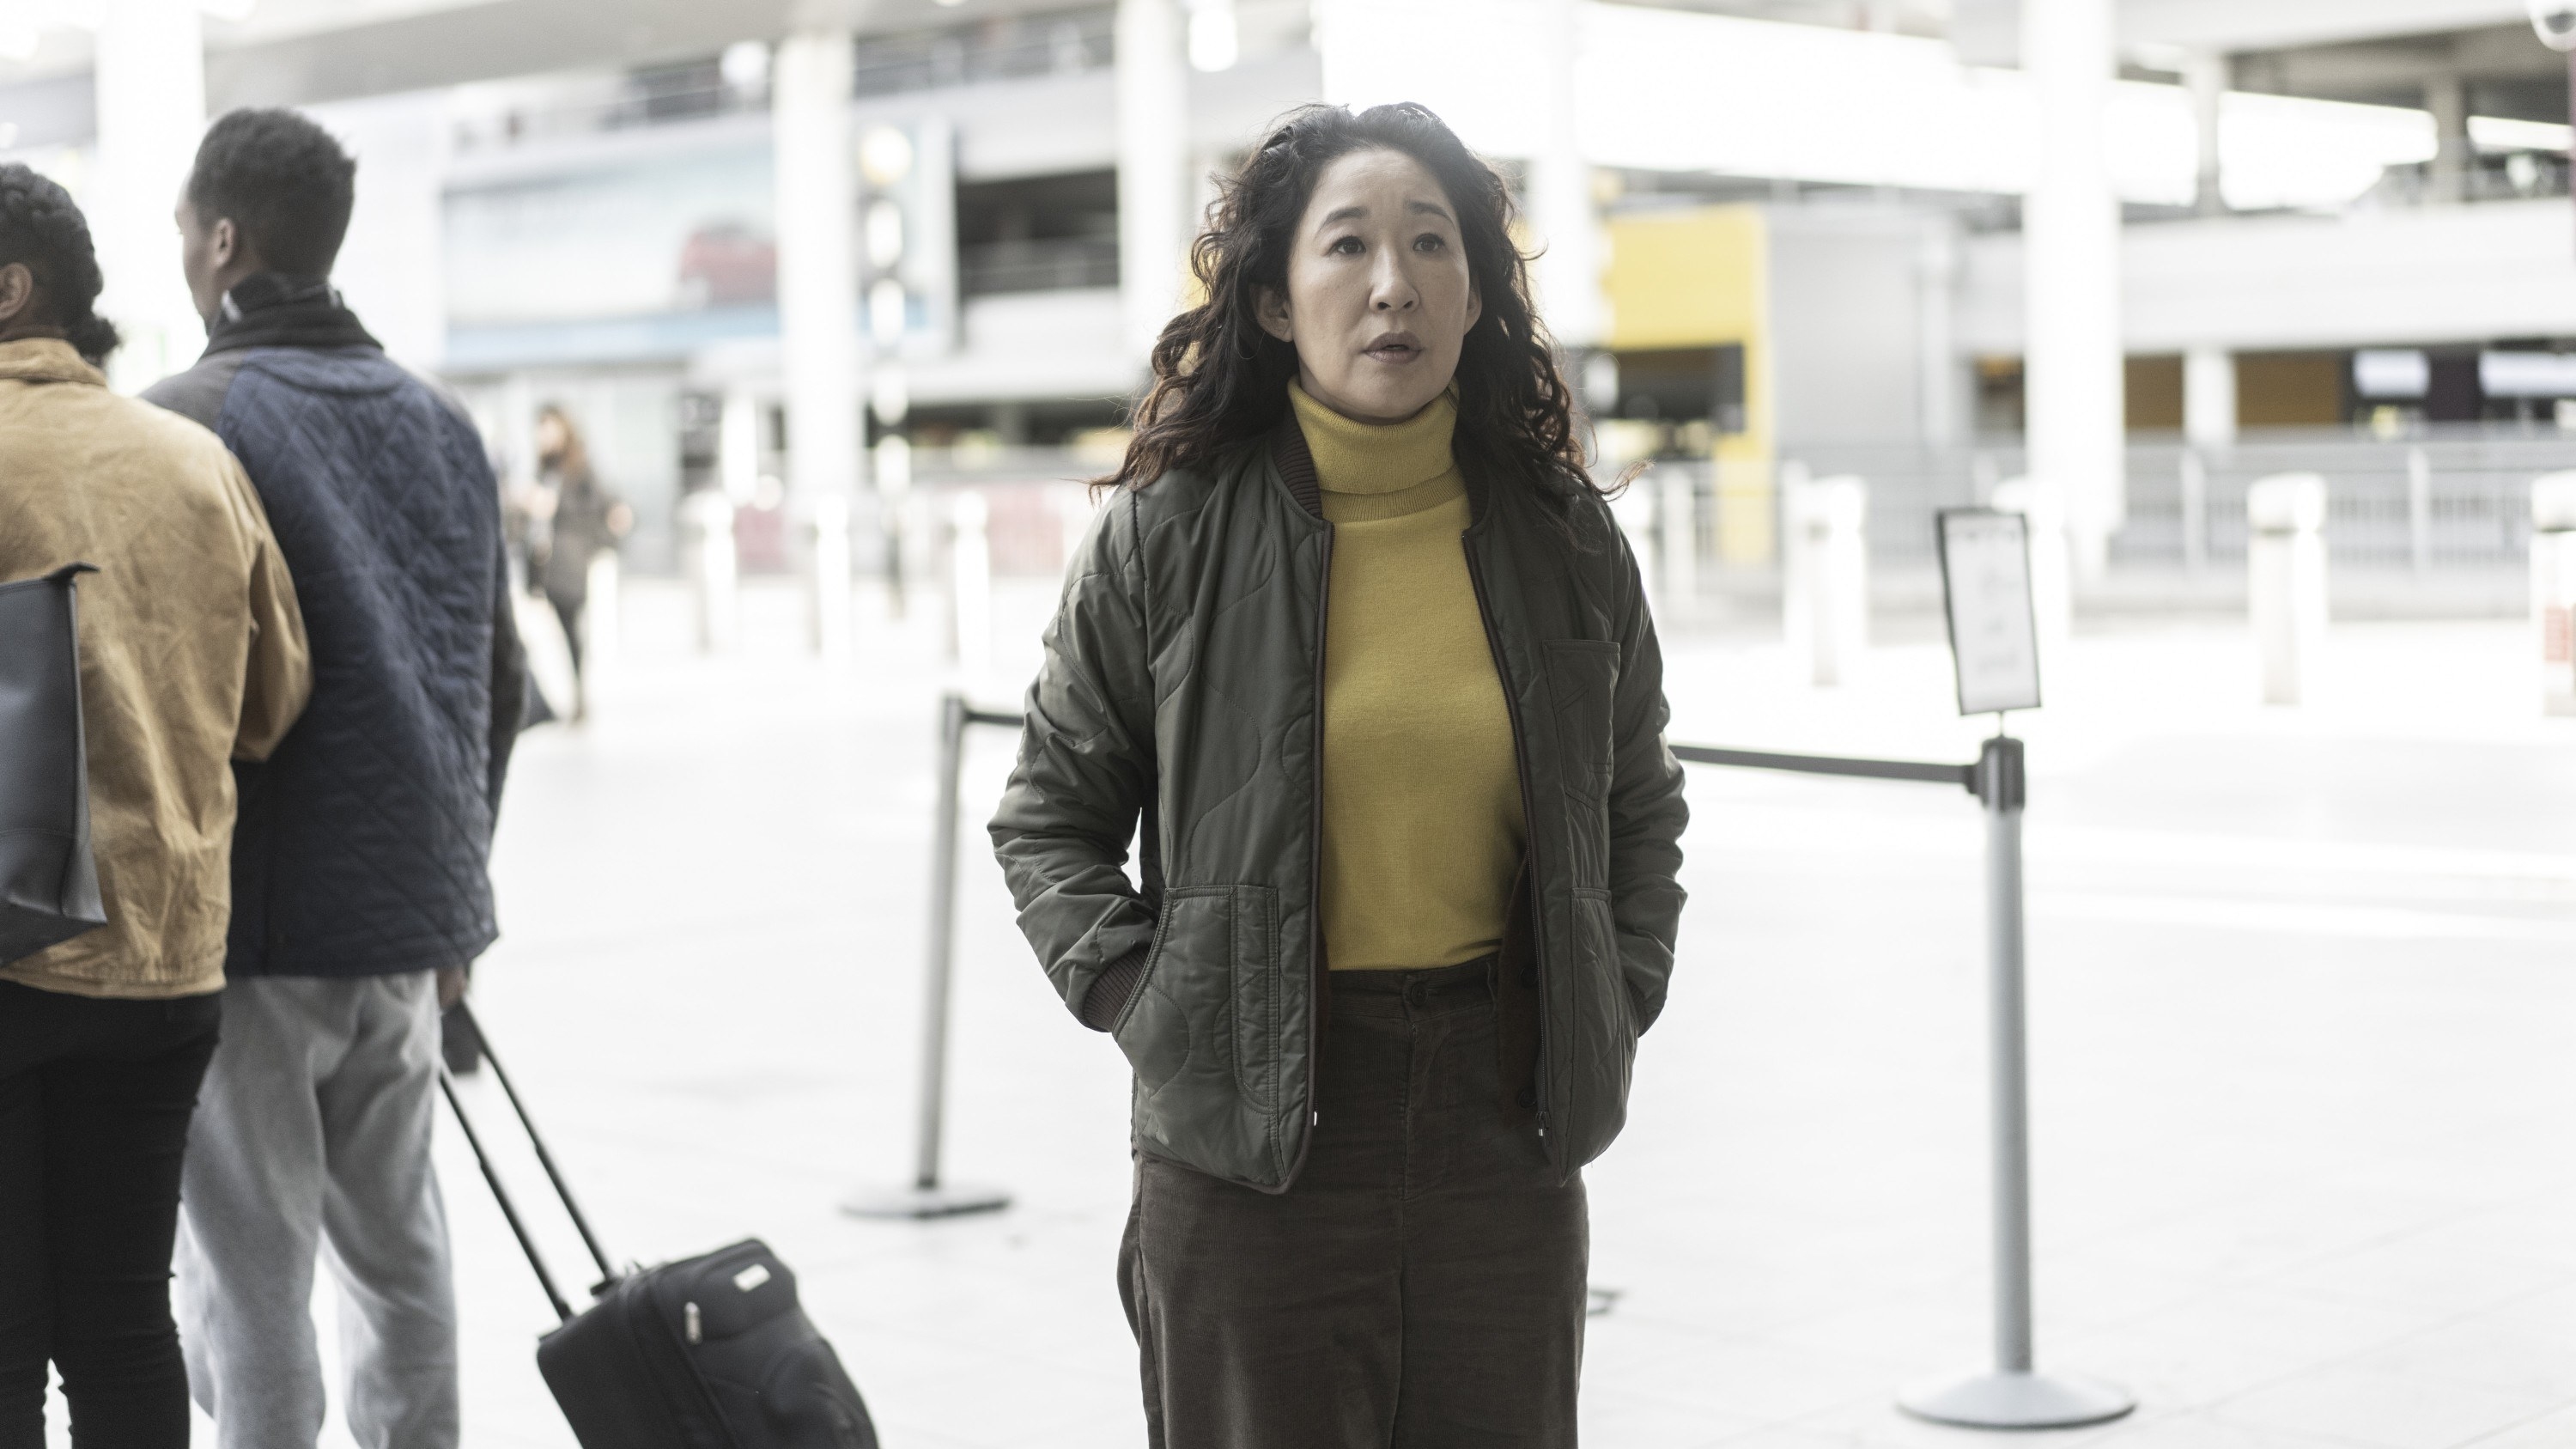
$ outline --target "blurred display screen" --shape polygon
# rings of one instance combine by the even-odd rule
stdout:
[[[654,158],[648,162],[453,189],[446,198],[444,266],[450,319],[466,325],[612,318],[774,305],[777,290],[771,165],[766,145]]]

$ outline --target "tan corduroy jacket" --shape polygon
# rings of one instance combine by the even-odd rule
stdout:
[[[61,340],[0,342],[0,583],[42,575],[76,560],[99,568],[78,583],[82,692],[94,855],[109,924],[0,969],[0,979],[89,997],[162,998],[208,993],[223,986],[236,789],[229,760],[265,758],[300,714],[311,688],[308,645],[292,585],[256,493],[238,464],[210,431],[171,412],[109,392],[102,375]]]

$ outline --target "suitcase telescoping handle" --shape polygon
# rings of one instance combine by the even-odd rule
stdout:
[[[454,1088],[453,1079],[442,1063],[439,1068],[440,1086],[507,1222],[527,1257],[560,1321],[568,1321],[575,1315],[559,1289],[484,1148]]]
[[[611,1264],[588,1221],[577,1204],[565,1180],[504,1067],[492,1049],[490,1039],[466,1002],[460,1000],[455,1009],[481,1045],[483,1058],[493,1072],[534,1149],[537,1158],[583,1242],[602,1274],[601,1290],[622,1276]]]

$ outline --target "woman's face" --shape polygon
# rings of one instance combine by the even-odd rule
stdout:
[[[560,455],[564,450],[567,440],[565,427],[561,419],[551,413],[540,415],[535,430],[535,438],[540,455],[549,458]]]
[[[1428,169],[1405,153],[1372,148],[1339,157],[1323,170],[1292,239],[1284,299],[1264,287],[1258,298],[1259,322],[1268,333],[1295,345],[1301,385],[1315,399],[1348,418],[1381,423],[1407,419],[1443,393],[1456,373],[1464,337],[1482,313],[1451,200]]]

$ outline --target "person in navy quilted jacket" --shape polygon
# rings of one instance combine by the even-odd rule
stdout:
[[[307,710],[265,763],[240,766],[223,1028],[185,1156],[179,1264],[182,1338],[193,1396],[214,1416],[223,1449],[292,1449],[317,1442],[326,1404],[310,1306],[317,1251],[326,1238],[340,1287],[349,1426],[360,1445],[451,1449],[459,1434],[456,1331],[446,1226],[430,1156],[441,1000],[462,990],[463,971],[498,935],[487,865],[498,801],[526,685],[511,613],[496,483],[475,426],[449,395],[387,358],[328,280],[353,208],[356,164],[325,130],[289,110],[234,110],[208,129],[177,210],[187,280],[210,334],[204,357],[145,396],[210,427],[241,461],[270,517],[308,624],[315,682]]]

